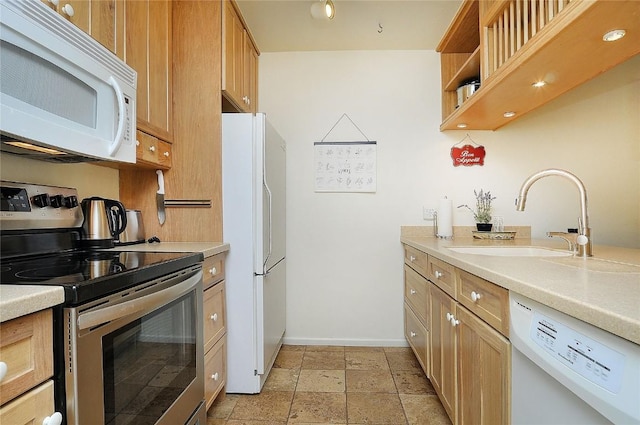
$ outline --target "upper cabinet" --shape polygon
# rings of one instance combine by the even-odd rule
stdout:
[[[437,48],[441,55],[442,97],[443,120],[440,130],[469,129],[494,130],[501,127],[632,57],[640,52],[640,3],[636,0],[607,1],[603,0],[465,0]],[[458,102],[457,88],[472,79],[480,79],[480,87],[464,102]],[[603,41],[604,34],[615,29],[624,29],[627,35],[616,41]]]
[[[124,0],[41,0],[54,10],[91,36],[119,57],[124,59]]]
[[[170,0],[125,0],[125,11],[126,49],[125,62],[138,72],[137,91],[137,126],[139,130],[165,141],[173,142],[172,106],[172,9]]]
[[[234,0],[224,0],[222,23],[223,23],[222,36],[222,92],[226,100],[232,104],[235,109],[244,112],[257,112],[257,88],[258,60],[259,52],[252,37],[245,24]]]

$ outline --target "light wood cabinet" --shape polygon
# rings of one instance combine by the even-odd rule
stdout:
[[[126,53],[124,58],[127,64],[136,70],[138,75],[137,88],[137,128],[164,141],[173,142],[172,91],[172,4],[170,0],[125,0],[125,11]]]
[[[456,425],[457,405],[457,370],[456,366],[457,358],[457,332],[451,318],[456,312],[456,303],[452,298],[435,285],[430,285],[430,295],[431,327],[430,332],[431,362],[431,382],[452,422]]]
[[[453,424],[508,424],[510,419],[510,404],[511,346],[509,340],[509,299],[507,290],[412,247],[404,245],[404,313],[405,337],[425,371]],[[422,364],[428,362],[427,368]]]
[[[497,129],[547,103],[570,90],[640,53],[640,22],[637,18],[637,0],[608,1],[564,0],[549,2],[521,2],[517,0],[464,0],[460,8],[436,49],[441,54],[442,108],[443,119],[440,129]],[[457,108],[456,88],[469,77],[481,77],[481,87],[465,102]],[[628,35],[615,42],[603,43],[602,38],[606,32],[618,28],[626,29]],[[547,83],[543,88],[536,88],[531,85],[543,78]],[[508,116],[507,112],[514,112],[515,116]]]
[[[234,107],[243,112],[256,112],[258,102],[257,93],[258,60],[259,52],[234,0],[224,0],[223,10],[222,49],[222,92],[224,96]]]
[[[57,2],[57,5],[49,0],[40,0],[106,47],[112,52],[122,59],[124,59],[124,38],[125,34],[124,27],[124,0],[62,0]]]
[[[4,322],[0,326],[0,361],[6,365],[6,373],[0,382],[0,423],[15,424],[42,423],[44,418],[54,413],[54,400],[53,381],[49,378],[53,377],[53,327],[51,310],[44,310]]]
[[[172,145],[146,133],[142,132],[138,130],[136,138],[136,167],[143,167],[166,170],[171,168],[172,152]]]
[[[203,312],[204,344],[205,362],[204,366],[205,372],[205,402],[208,410],[218,395],[222,390],[226,382],[226,314],[224,269],[225,253],[205,258],[203,269],[204,276],[203,280],[204,290]]]

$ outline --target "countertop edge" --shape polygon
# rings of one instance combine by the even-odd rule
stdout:
[[[400,242],[447,262],[452,265],[487,280],[504,288],[522,295],[590,324],[640,345],[640,306],[637,318],[628,315],[624,315],[610,309],[604,308],[592,302],[586,302],[572,298],[562,293],[544,288],[529,279],[516,278],[504,272],[480,265],[478,261],[472,262],[471,258],[478,258],[478,255],[457,254],[447,250],[446,246],[456,245],[469,246],[469,241],[453,242],[442,242],[435,238],[413,237],[401,236]],[[536,246],[544,245],[544,242],[535,241]],[[538,257],[536,265],[543,264]],[[531,241],[524,245],[534,245]]]
[[[61,304],[64,302],[64,291],[62,287],[58,286],[18,285],[0,285],[0,322],[4,322]]]

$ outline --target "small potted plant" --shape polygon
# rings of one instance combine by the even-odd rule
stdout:
[[[464,207],[471,211],[476,222],[477,231],[491,231],[492,227],[491,219],[492,219],[491,213],[492,209],[491,204],[495,197],[492,197],[489,191],[485,192],[481,189],[479,192],[474,189],[474,194],[476,198],[476,205],[475,210],[469,207],[467,204],[459,205],[458,208]]]

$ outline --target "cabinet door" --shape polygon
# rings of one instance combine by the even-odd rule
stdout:
[[[119,57],[124,60],[124,0],[91,0],[90,5],[90,35],[104,46]]]
[[[244,71],[243,76],[244,94],[243,99],[246,106],[246,111],[255,113],[257,110],[257,97],[258,55],[256,50],[247,31],[244,31],[244,47],[243,51],[244,59]]]
[[[0,327],[0,360],[6,364],[7,371],[0,385],[0,404],[3,404],[49,378],[53,375],[53,333],[52,314],[51,310],[44,310],[39,312],[17,318],[2,323]]]
[[[430,376],[429,363],[429,347],[428,342],[429,336],[428,331],[417,318],[409,305],[405,302],[404,309],[404,314],[405,336],[416,356],[423,370],[428,377]]]
[[[18,425],[25,424],[42,424],[45,418],[54,414],[54,397],[53,380],[48,381],[0,408],[0,424],[7,424]]]
[[[460,424],[508,424],[510,417],[509,411],[510,401],[510,342],[497,332],[462,306],[458,305],[456,317],[459,322],[457,327],[458,335],[458,373],[459,409],[458,416]]]
[[[243,96],[243,73],[244,71],[243,66],[244,30],[243,25],[231,1],[224,1],[223,16],[223,61],[222,90],[226,97],[238,106],[244,105]]]
[[[163,140],[172,142],[172,69],[171,6],[170,1],[160,0],[126,0],[126,49],[125,62],[138,72],[137,93],[137,125],[139,129]]]
[[[203,300],[203,309],[204,315],[203,319],[204,339],[204,352],[208,351],[214,344],[226,331],[225,323],[226,323],[225,299],[224,282],[221,282],[216,285],[204,291]]]
[[[208,410],[225,384],[226,382],[226,336],[224,336],[205,355],[205,363],[204,367],[205,371],[205,400],[207,410]]]
[[[453,423],[456,423],[457,399],[456,343],[456,328],[449,319],[450,315],[455,315],[456,302],[444,292],[434,285],[430,285],[430,291],[431,321],[430,326],[431,368],[431,381],[446,411]]]

